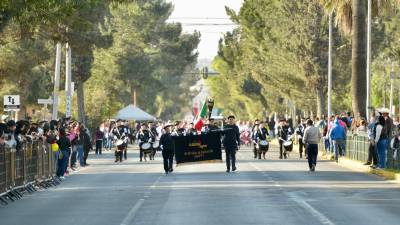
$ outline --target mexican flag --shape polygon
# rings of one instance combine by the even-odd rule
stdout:
[[[206,119],[207,115],[207,108],[206,101],[205,101],[201,109],[201,110],[197,116],[194,122],[194,126],[196,130],[201,131],[202,128],[204,124],[204,119]]]
[[[198,104],[196,103],[195,102],[193,108],[193,112],[192,112],[194,117],[198,115],[198,109],[199,111],[198,106]]]

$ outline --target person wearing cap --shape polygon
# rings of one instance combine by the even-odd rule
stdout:
[[[286,160],[287,156],[286,151],[283,147],[283,143],[288,139],[291,134],[292,136],[292,130],[288,124],[285,119],[281,119],[283,120],[280,120],[280,123],[278,127],[278,134],[280,149],[280,154],[279,158],[281,159],[284,157]]]
[[[208,121],[207,127],[206,125],[205,128],[205,132],[209,132],[218,131],[219,129],[219,128],[215,123],[215,122],[214,118],[210,118]]]
[[[310,119],[308,120],[307,121],[307,126],[305,130],[304,131],[303,142],[306,146],[307,151],[308,155],[308,162],[310,171],[315,171],[316,163],[317,165],[318,148],[318,144],[321,138],[321,134],[318,128],[313,125],[313,121]]]
[[[149,131],[148,126],[146,123],[143,123],[140,130],[137,134],[137,135],[136,139],[139,141],[140,155],[140,162],[144,161],[143,160],[143,155],[145,160],[146,162],[147,160],[146,156],[144,153],[144,149],[142,148],[142,144],[151,142],[152,138],[151,132]]]
[[[239,149],[240,145],[240,135],[238,126],[235,123],[235,117],[231,114],[228,118],[228,123],[224,128],[223,133],[222,131],[223,137],[223,144],[225,148],[226,156],[226,164],[227,168],[226,172],[230,173],[229,172],[232,167],[232,171],[236,171],[236,151]]]
[[[163,162],[164,166],[164,170],[166,174],[174,172],[173,171],[173,166],[174,148],[174,144],[171,133],[171,124],[165,124],[164,129],[165,133],[161,135],[160,142],[160,147],[162,150]]]
[[[197,131],[194,127],[194,125],[192,121],[188,126],[185,132],[186,135],[197,135]]]
[[[258,159],[261,159],[261,155],[263,155],[263,159],[265,159],[266,152],[269,150],[269,145],[262,145],[264,141],[264,144],[267,143],[267,138],[269,135],[267,128],[265,128],[263,120],[259,122],[259,127],[257,131],[257,135],[258,155]]]
[[[304,129],[305,131],[306,125],[304,119],[305,118],[301,118],[298,124],[298,126],[295,131],[298,139],[299,146],[299,150],[300,158],[302,158],[303,151],[304,145],[303,139],[304,133]],[[307,159],[307,149],[305,152],[305,156]]]
[[[251,138],[253,143],[253,147],[254,159],[258,158],[257,157],[257,140],[259,125],[259,121],[257,118],[254,122],[254,124],[251,130]]]

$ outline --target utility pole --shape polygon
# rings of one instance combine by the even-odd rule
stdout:
[[[368,119],[370,115],[371,103],[370,97],[371,93],[371,33],[372,13],[372,0],[368,0],[368,12],[367,31],[367,63],[366,76],[367,86],[366,107],[367,105],[366,112],[366,116]]]
[[[383,93],[382,93],[384,97],[384,106],[386,109],[386,97],[387,93],[386,95],[387,80],[387,76],[386,65],[384,65],[384,82]]]
[[[52,118],[52,120],[57,120],[58,118],[58,113],[59,101],[58,103],[59,95],[60,77],[61,57],[61,43],[57,43],[56,48],[56,56],[55,71],[54,82],[53,99]]]
[[[71,100],[72,98],[71,93],[72,95],[71,81],[72,77],[71,72],[71,49],[68,43],[66,45],[66,80],[65,84],[66,98],[66,117],[71,117]]]
[[[332,12],[329,16],[329,41],[328,60],[328,118],[332,113],[332,14],[333,14]]]
[[[390,116],[393,117],[393,99],[394,83],[395,76],[394,69],[394,63],[393,61],[391,65],[390,80]]]

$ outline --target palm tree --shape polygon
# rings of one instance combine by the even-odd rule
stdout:
[[[351,35],[352,41],[352,73],[351,84],[352,108],[355,115],[360,114],[365,117],[366,115],[366,48],[367,44],[366,40],[367,0],[320,0],[321,3],[328,12],[329,13],[335,13],[336,17],[336,24],[340,27],[342,32],[346,35]],[[400,0],[372,0],[372,9],[373,15],[377,15],[382,12],[392,9],[394,4],[399,4]]]

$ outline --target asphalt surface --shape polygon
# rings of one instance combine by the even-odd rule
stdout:
[[[292,153],[289,159],[279,161],[277,149],[273,149],[267,155],[267,160],[253,159],[251,150],[242,149],[238,154],[237,173],[226,173],[225,163],[213,163],[178,166],[172,174],[164,175],[162,167],[162,160],[159,153],[155,161],[139,163],[137,151],[130,151],[128,160],[121,163],[114,163],[113,154],[107,152],[100,156],[91,155],[90,165],[71,175],[58,187],[37,192],[7,206],[0,206],[0,225],[21,225],[25,224],[42,225],[143,225],[199,225],[290,224],[304,225],[323,224],[363,225],[368,224],[400,224],[400,185],[386,181],[374,175],[349,171],[329,161],[319,161],[315,172],[309,172],[306,160],[298,158],[297,154]]]

